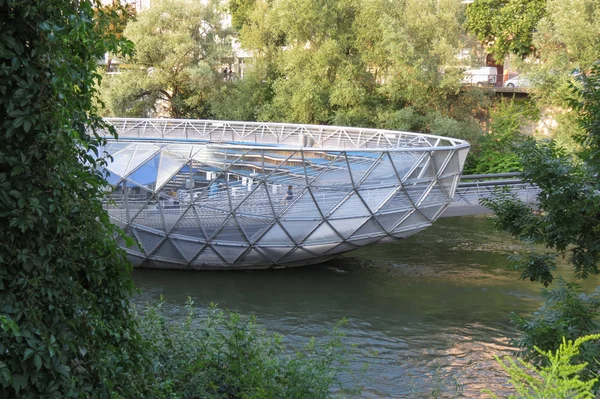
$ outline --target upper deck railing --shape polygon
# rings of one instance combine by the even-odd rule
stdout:
[[[322,149],[343,150],[379,151],[383,149],[395,151],[423,151],[449,149],[466,148],[470,145],[463,140],[433,135],[390,130],[318,125],[204,120],[113,118],[106,118],[107,122],[114,126],[121,139],[134,139],[176,141],[201,141],[241,147],[251,145],[253,149],[261,146],[272,147],[276,145],[278,149],[310,147]]]

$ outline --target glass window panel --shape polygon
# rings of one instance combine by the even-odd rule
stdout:
[[[157,232],[152,232],[146,231],[139,229],[131,229],[137,238],[143,249],[146,255],[149,255],[157,246],[160,243],[164,240],[164,236]]]
[[[280,225],[276,223],[269,230],[259,241],[260,246],[279,245],[294,245],[293,241],[289,238],[288,234],[284,231]]]
[[[136,184],[142,186],[146,187],[151,190],[155,189],[157,180],[158,168],[160,156],[157,155],[150,159],[142,165],[126,179]]]
[[[329,214],[332,210],[337,205],[348,195],[351,190],[350,188],[328,187],[312,187],[311,191],[323,215]]]
[[[384,187],[378,188],[372,187],[368,189],[359,189],[358,191],[361,197],[373,214],[378,211],[380,206],[392,196],[396,189],[396,187]]]
[[[371,218],[356,231],[352,236],[357,237],[365,235],[371,236],[374,235],[383,235],[385,232],[383,228],[375,219],[376,218]]]
[[[333,228],[326,223],[322,223],[304,242],[304,244],[313,244],[325,242],[338,241],[340,240],[340,237]]]
[[[297,243],[308,233],[315,227],[318,221],[308,220],[281,220],[280,222],[281,224],[294,240]]]
[[[169,261],[177,263],[187,263],[187,260],[183,256],[179,250],[179,249],[175,247],[171,241],[167,238],[158,249],[154,252],[153,257],[158,257],[163,258]]]
[[[330,225],[344,238],[347,238],[352,233],[360,227],[368,218],[345,218],[347,219],[335,220],[329,220]]]
[[[201,222],[196,213],[195,207],[191,207],[186,210],[182,217],[178,220],[176,225],[170,230],[170,234],[175,234],[183,236],[187,236],[197,238],[202,240],[202,241],[206,240],[206,237],[201,226]]]
[[[182,158],[170,153],[163,150],[161,154],[158,171],[158,175],[156,183],[156,190],[160,189],[166,183],[187,163],[187,159]]]
[[[197,257],[189,263],[193,266],[203,266],[207,268],[221,266],[226,265],[226,263],[218,253],[214,249],[207,245]]]
[[[380,214],[376,215],[376,217],[380,224],[389,232],[393,229],[395,225],[402,221],[402,219],[411,211],[402,211],[400,212],[388,213],[384,214]]]
[[[107,168],[111,171],[116,173],[117,175],[124,176],[126,172],[128,166],[134,154],[136,147],[132,144],[131,144],[116,153],[110,154],[113,156],[113,160],[107,159]]]
[[[178,249],[184,257],[187,262],[191,262],[205,244],[199,241],[184,240],[179,238],[171,237],[172,242]]]
[[[344,201],[342,205],[335,210],[331,216],[331,217],[336,219],[352,217],[363,216],[367,217],[371,215],[369,211],[365,206],[360,198],[356,195],[352,195]]]
[[[270,264],[264,256],[254,249],[252,249],[249,251],[239,259],[237,263],[240,265],[249,266],[256,266]]]
[[[217,245],[213,245],[213,249],[217,251],[225,260],[229,265],[233,265],[238,258],[246,251],[248,247],[235,246]]]

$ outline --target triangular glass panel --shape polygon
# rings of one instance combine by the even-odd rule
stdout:
[[[339,254],[355,250],[360,247],[349,243],[342,243],[338,245],[329,250],[325,253],[326,255],[335,254]]]
[[[227,266],[227,264],[217,252],[211,247],[207,245],[197,257],[191,261],[190,264],[196,266],[205,266],[206,268]]]
[[[298,197],[286,202],[287,201],[281,201],[280,203],[274,204],[276,211],[283,210],[283,215],[287,218],[307,218],[311,217],[318,218],[321,216],[309,192],[306,192]]]
[[[128,177],[128,181],[129,180],[141,186],[144,186],[154,191],[156,185],[158,171],[158,167],[160,156],[156,155],[143,164]]]
[[[219,211],[215,209],[199,206],[201,207],[195,207],[198,216],[202,224],[204,231],[207,235],[207,239],[210,239],[230,216],[228,212]]]
[[[381,235],[386,232],[383,227],[379,224],[375,218],[371,218],[358,229],[352,236],[354,237],[367,236],[372,236]]]
[[[171,237],[171,240],[181,253],[187,262],[190,262],[198,253],[202,248],[205,244],[203,242],[187,240],[182,239],[173,237]]]
[[[343,204],[334,211],[330,217],[338,219],[352,217],[363,216],[367,217],[371,215],[369,211],[365,206],[362,201],[360,197],[354,194],[345,200]]]
[[[424,215],[427,219],[433,222],[438,218],[440,214],[445,208],[444,204],[440,204],[442,205],[423,207],[425,208],[419,208],[419,212]]]
[[[187,159],[182,158],[163,150],[161,153],[156,184],[156,190],[161,189],[176,173],[182,169],[187,162]]]
[[[236,263],[240,265],[249,266],[259,266],[266,265],[270,263],[263,255],[254,249],[250,249],[247,253],[240,258]]]
[[[412,228],[423,227],[419,225],[425,224],[429,225],[431,222],[424,216],[417,211],[415,211],[399,225],[394,228],[394,233],[401,231],[411,230]]]
[[[406,192],[410,197],[412,201],[415,205],[418,205],[420,200],[427,191],[428,188],[432,181],[425,181],[419,180],[421,181],[408,181],[403,184],[404,188]]]
[[[187,144],[180,144],[170,143],[163,147],[164,149],[177,156],[183,158],[190,158],[192,153],[192,146],[186,143]]]
[[[136,146],[132,144],[120,150],[118,153],[112,153],[113,160],[107,159],[107,168],[118,175],[123,176],[125,175],[129,164],[135,152]]]
[[[383,184],[390,184],[390,182],[399,182],[398,178],[392,165],[387,154],[380,159],[375,167],[369,174],[361,184],[360,186],[364,188],[376,186],[379,186]]]
[[[249,244],[246,238],[244,233],[238,224],[234,217],[230,217],[227,221],[217,234],[210,241],[217,242],[223,242],[243,244]]]
[[[438,184],[449,198],[453,198],[456,188],[457,184],[456,183],[458,180],[458,175],[438,179]]]
[[[237,208],[236,212],[242,213],[248,215],[268,216],[273,217],[273,210],[271,206],[271,200],[280,202],[281,198],[271,198],[271,194],[267,192],[266,186],[261,182],[256,188],[255,186],[251,192],[245,191],[246,195],[245,197],[244,194],[236,196],[232,190],[230,190],[233,209]]]
[[[330,225],[339,233],[341,237],[346,238],[349,236],[363,224],[368,218],[348,218],[336,220],[329,220]]]
[[[359,189],[358,191],[361,197],[366,204],[373,213],[377,212],[383,203],[388,200],[398,187],[392,186],[390,187],[384,187],[365,189]]]
[[[343,186],[347,187],[352,185],[351,175],[346,161],[346,157],[343,153],[327,152],[325,155],[325,162],[320,161],[319,165],[315,165],[310,168],[314,176],[312,177],[311,186],[328,187],[332,185],[337,186]],[[314,163],[319,162],[315,157]]]
[[[390,152],[389,155],[400,179],[404,179],[405,177],[411,170],[415,169],[415,165],[419,164],[423,158],[427,156],[426,153],[420,152],[402,152],[398,153],[394,152]]]
[[[410,198],[406,193],[403,188],[399,188],[395,194],[380,208],[380,212],[392,212],[405,210],[409,210],[415,208]]]
[[[236,214],[235,217],[240,227],[250,239],[251,242],[254,242],[256,237],[272,222],[272,218],[249,217]]]
[[[170,230],[170,235],[176,234],[176,235],[192,237],[203,241],[207,239],[202,229],[200,220],[197,215],[194,207],[190,207],[178,221],[176,225]]]
[[[348,240],[353,244],[359,247],[361,247],[369,245],[381,239],[381,237],[377,237],[361,238],[357,239],[350,237]]]
[[[139,229],[132,229],[133,233],[137,238],[141,245],[143,250],[146,255],[150,255],[155,248],[166,238],[158,232],[150,232]]]
[[[378,152],[356,152],[345,152],[348,159],[353,180],[354,185],[358,185],[363,178],[369,171],[378,161],[381,154]]]
[[[315,256],[314,254],[301,248],[296,248],[285,256],[285,257],[279,260],[279,263],[288,263],[292,262],[309,258],[314,258]]]
[[[294,245],[294,243],[287,234],[277,222],[274,225],[270,227],[266,234],[262,236],[258,243],[258,244],[262,246],[277,245]]]
[[[124,234],[133,239],[133,244],[128,248],[137,248],[138,246],[137,239],[129,228],[124,228]],[[120,235],[122,234],[116,234],[115,239],[116,242],[119,247],[123,249],[128,249],[127,243],[125,239]]]
[[[446,167],[440,175],[442,177],[446,177],[454,175],[459,173],[462,169],[462,164],[464,164],[464,159],[461,160],[462,155],[467,155],[463,152],[458,153],[455,151],[452,155]]]
[[[437,182],[429,191],[425,198],[423,198],[418,207],[419,208],[432,205],[436,205],[440,206],[450,200],[444,190],[440,186]]]
[[[183,256],[179,250],[179,249],[175,247],[171,241],[167,238],[162,244],[154,253],[153,256],[159,257],[167,260],[171,262],[180,263],[187,263],[187,260]]]
[[[152,144],[146,143],[136,144],[136,149],[128,165],[126,170],[125,175],[129,174],[147,161],[155,155],[159,151],[158,147]]]
[[[318,220],[280,220],[280,222],[283,227],[289,234],[296,243],[300,242],[302,238],[314,228],[318,222]]]
[[[386,230],[386,231],[391,232],[393,229],[410,211],[403,211],[399,212],[389,213],[383,214],[379,214],[375,216],[379,222]]]
[[[157,218],[162,219],[161,215],[155,207],[151,205],[151,196],[149,192],[148,195],[140,196],[136,198],[134,195],[130,194],[127,201],[129,222],[150,227],[154,227],[155,224],[153,220]],[[162,220],[161,220],[160,224],[162,227]]]
[[[122,179],[122,176],[118,175],[118,174],[107,169],[104,169],[106,172],[105,178],[109,185],[114,186]]]
[[[447,160],[449,156],[454,152],[445,150],[443,151],[433,151],[430,153],[432,158],[432,161],[438,173],[442,171],[446,166]]]
[[[463,168],[465,163],[466,158],[468,154],[469,149],[468,148],[465,148],[458,150],[457,164],[456,166],[457,170],[462,171]]]
[[[314,244],[335,241],[340,241],[340,237],[334,229],[325,222],[319,226],[304,242],[304,244]]]
[[[312,187],[311,191],[323,215],[329,214],[332,210],[335,207],[348,195],[351,190],[351,187],[337,187]]]
[[[267,259],[271,263],[278,263],[280,259],[290,252],[293,248],[293,246],[287,247],[289,246],[261,246],[257,248]]]
[[[248,246],[236,246],[218,245],[214,245],[213,248],[215,250],[224,258],[228,265],[233,265],[238,258],[247,250]]]

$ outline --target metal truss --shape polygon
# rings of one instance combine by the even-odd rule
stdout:
[[[431,225],[444,211],[454,196],[469,147],[465,141],[431,135],[384,130],[342,127],[222,121],[107,118],[118,132],[118,140],[109,139],[104,151],[114,159],[106,167],[110,186],[105,205],[112,220],[138,241],[140,246],[125,248],[136,266],[188,269],[239,269],[299,266],[321,262],[343,253],[369,244],[406,237]]]

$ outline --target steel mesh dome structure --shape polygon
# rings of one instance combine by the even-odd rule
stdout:
[[[117,129],[119,140],[110,139],[104,150],[114,158],[108,165],[110,192],[104,204],[113,222],[137,239],[139,246],[127,247],[121,243],[136,266],[182,269],[240,269],[299,266],[317,263],[369,244],[407,237],[431,225],[450,203],[455,192],[469,147],[465,141],[438,136],[385,130],[325,126],[197,120],[139,119],[106,119]]]

